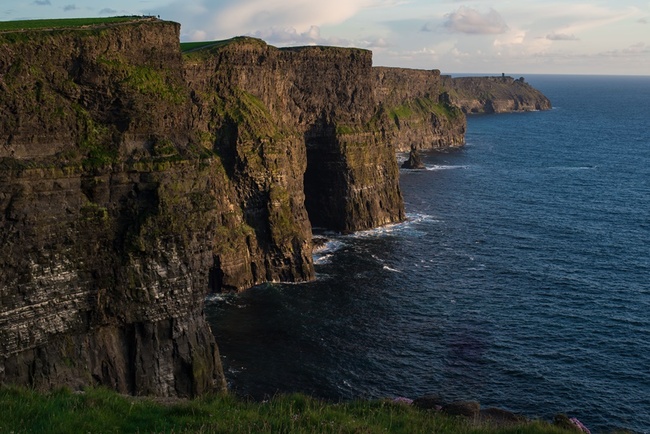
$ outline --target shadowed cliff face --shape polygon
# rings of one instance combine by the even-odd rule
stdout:
[[[178,24],[158,22],[145,22],[99,29],[7,33],[0,36],[0,211],[0,381],[44,388],[65,384],[74,388],[101,383],[125,393],[190,396],[225,387],[216,344],[202,311],[202,301],[208,285],[208,271],[213,263],[215,236],[211,236],[221,213],[230,212],[228,188],[214,183],[223,170],[218,160],[192,158],[201,152],[190,149],[187,113],[191,102],[182,74],[182,59],[178,49]]]

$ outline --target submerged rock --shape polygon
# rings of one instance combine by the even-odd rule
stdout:
[[[523,417],[515,414],[509,411],[497,408],[488,408],[480,410],[480,418],[482,422],[489,422],[498,425],[505,425],[518,423],[527,420]]]
[[[454,416],[463,416],[472,419],[478,418],[480,411],[480,403],[475,401],[458,401],[447,404],[443,406],[441,411],[449,415]]]
[[[437,395],[425,395],[414,400],[413,405],[418,408],[428,410],[434,410],[438,411],[442,409],[442,408],[445,403],[441,397]]]

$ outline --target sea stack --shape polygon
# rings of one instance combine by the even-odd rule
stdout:
[[[415,145],[411,145],[411,149],[409,153],[409,158],[403,163],[401,167],[407,169],[425,169],[425,165],[422,161]]]

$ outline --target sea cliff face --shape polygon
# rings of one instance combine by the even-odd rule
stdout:
[[[442,149],[463,146],[466,127],[466,119],[460,109],[449,101],[439,70],[419,70],[399,68],[373,67],[375,83],[374,89],[376,101],[389,120],[388,135],[399,151],[408,152],[413,147],[417,149]]]
[[[99,383],[125,393],[190,396],[225,388],[217,347],[202,310],[202,301],[211,281],[218,246],[223,242],[217,230],[224,216],[237,211],[220,160],[191,144],[189,136],[190,93],[184,82],[178,39],[179,26],[173,23],[147,22],[101,29],[3,34],[0,49],[0,110],[2,122],[0,156],[0,381],[46,388],[63,384],[74,388]]]
[[[439,72],[373,67],[369,50],[315,47],[278,49],[253,38],[237,38],[184,56],[179,49],[179,24],[149,19],[120,25],[0,34],[0,382],[38,387],[104,385],[125,393],[171,396],[193,396],[226,388],[217,347],[202,310],[207,292],[241,290],[266,281],[304,281],[313,279],[311,226],[347,232],[404,220],[395,153],[414,144],[421,149],[462,145],[466,119],[448,96]]]
[[[2,34],[0,49],[0,107],[2,134],[0,152],[0,224],[2,228],[0,254],[0,381],[42,387],[103,384],[125,393],[191,396],[226,387],[215,341],[203,314],[203,300],[208,291],[240,290],[265,281],[305,281],[313,278],[310,212],[315,224],[341,231],[358,230],[404,219],[394,150],[371,121],[374,114],[370,51],[314,48],[279,50],[258,40],[244,39],[183,59],[178,46],[179,25],[155,20],[99,28]]]

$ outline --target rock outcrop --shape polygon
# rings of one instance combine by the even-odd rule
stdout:
[[[424,169],[426,168],[415,146],[412,146],[411,150],[410,150],[408,159],[401,165],[402,168],[409,169]]]
[[[442,81],[448,100],[452,104],[461,108],[464,113],[496,113],[545,110],[551,109],[551,102],[542,93],[525,82],[524,78],[515,79],[507,76],[497,77],[461,77],[453,78],[445,75]]]
[[[165,22],[142,22],[99,29],[7,33],[0,36],[0,169],[0,381],[47,388],[64,384],[74,388],[99,383],[125,393],[190,396],[225,388],[217,346],[202,309],[203,299],[217,271],[216,258],[229,241],[219,228],[229,224],[229,233],[245,225],[219,158],[191,143],[188,115],[192,107],[189,90],[183,79],[183,62],[178,46],[179,25]]]

